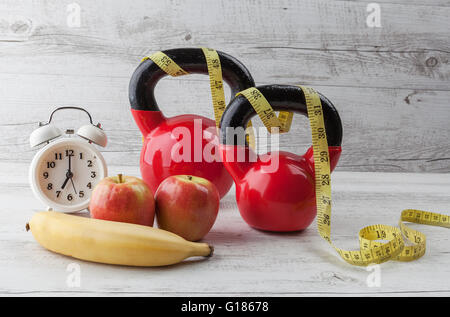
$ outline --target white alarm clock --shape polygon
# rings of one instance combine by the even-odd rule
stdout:
[[[65,212],[73,212],[80,211],[88,207],[92,191],[97,183],[107,176],[107,168],[104,158],[92,143],[105,147],[107,143],[107,138],[100,124],[94,125],[90,114],[85,109],[77,107],[60,107],[53,111],[47,123],[39,123],[40,127],[30,135],[30,144],[32,148],[46,144],[35,156],[32,161],[29,174],[30,183],[35,196],[39,199],[51,210]],[[66,137],[60,137],[64,134],[51,123],[54,113],[64,109],[81,110],[88,114],[91,123],[83,126],[75,133],[81,138],[74,137],[74,130],[66,130]]]

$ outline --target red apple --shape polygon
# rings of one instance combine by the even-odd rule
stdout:
[[[101,180],[93,190],[89,207],[92,218],[121,222],[152,226],[154,221],[155,209],[155,203],[153,194],[144,181],[136,177],[119,175],[118,176],[108,177]]]
[[[156,216],[159,228],[175,233],[190,241],[196,241],[202,239],[211,229],[216,219],[218,213],[220,197],[215,185],[208,180],[200,177],[181,175],[167,177],[159,186],[156,192],[155,198],[156,202]]]

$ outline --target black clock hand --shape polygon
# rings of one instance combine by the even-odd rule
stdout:
[[[72,178],[68,177],[67,177],[62,186],[61,189],[64,189],[67,184],[67,182],[70,181],[68,180]]]
[[[77,194],[77,191],[74,184],[73,177],[74,176],[72,172],[71,171],[71,159],[72,155],[69,155],[69,166],[68,175],[72,184],[75,194]]]
[[[77,192],[75,188],[75,186],[73,180],[73,174],[72,177],[70,177],[71,182],[74,190],[75,192],[76,195],[77,193]]]
[[[63,184],[61,188],[62,189],[64,189],[67,184],[67,183],[73,176],[72,172],[71,171],[71,156],[73,155],[69,155],[69,168],[67,173],[66,174],[66,179]],[[73,181],[72,182],[73,184]],[[74,189],[75,191],[75,188]]]
[[[69,155],[69,167],[68,171],[71,175],[71,159],[72,155]]]

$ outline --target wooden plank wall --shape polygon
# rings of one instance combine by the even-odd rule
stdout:
[[[381,8],[381,28],[369,28],[366,23],[368,1],[284,0],[275,1],[253,0],[162,0],[158,1],[76,0],[81,9],[81,27],[67,27],[69,0],[0,0],[0,158],[0,162],[29,162],[35,152],[28,147],[28,138],[38,121],[45,121],[55,105],[81,105],[91,111],[96,121],[101,121],[111,141],[104,154],[110,164],[138,165],[141,137],[130,115],[127,92],[129,79],[142,56],[166,48],[209,46],[232,54],[247,65],[258,84],[283,83],[291,84],[300,83],[314,87],[331,99],[340,112],[344,125],[343,154],[338,169],[350,171],[450,172],[450,0],[378,0]],[[163,80],[158,86],[157,97],[166,114],[199,113],[213,117],[206,75]],[[282,149],[301,153],[310,142],[307,120],[296,115],[292,132],[281,137]],[[76,127],[87,120],[81,115],[70,122],[67,114],[58,117],[63,127]]]

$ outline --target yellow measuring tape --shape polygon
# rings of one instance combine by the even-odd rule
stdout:
[[[216,50],[208,48],[201,48],[205,56],[207,64],[210,81],[210,85],[215,117],[216,126],[219,127],[221,118],[226,106],[222,75],[222,70],[219,56]],[[163,52],[159,51],[147,57],[144,57],[141,62],[150,59],[154,62],[166,73],[173,77],[185,75],[189,74],[184,70]]]
[[[266,128],[270,133],[272,127],[278,127],[280,133],[287,133],[290,129],[293,117],[293,112],[280,111],[278,118],[270,105],[265,97],[257,89],[252,87],[241,92],[237,95],[242,95],[248,99],[261,119]],[[270,108],[267,107],[268,104]]]
[[[220,59],[217,52],[213,49],[201,47],[206,59],[210,82],[211,93],[213,105],[216,124],[216,127],[219,127],[221,118],[224,111],[226,107],[225,96],[223,87],[222,70],[221,66]]]
[[[150,59],[154,62],[165,72],[171,76],[174,77],[180,76],[189,74],[185,71],[178,65],[169,57],[165,54],[163,52],[159,51],[147,57],[144,57],[141,62],[146,61],[144,60]]]
[[[304,93],[312,134],[313,151],[314,153],[317,219],[318,230],[321,237],[328,241],[345,261],[353,265],[364,266],[374,263],[382,263],[390,260],[411,261],[421,257],[426,252],[426,236],[418,231],[407,227],[402,221],[450,228],[450,216],[425,211],[410,209],[402,211],[398,227],[394,227],[380,224],[366,227],[360,230],[359,235],[360,250],[349,251],[338,248],[331,241],[331,182],[328,146],[321,102],[318,94],[313,88],[299,86]],[[250,102],[268,130],[274,126],[282,127],[276,115],[274,111],[264,96],[254,87],[241,92]],[[404,238],[408,241],[410,245],[406,245]]]
[[[214,112],[216,127],[219,127],[221,118],[226,107],[225,97],[223,85],[222,69],[219,56],[216,50],[209,48],[201,47],[203,53],[204,53],[207,64],[208,72],[210,80],[210,86]],[[178,65],[168,56],[164,52],[159,51],[147,57],[144,57],[141,62],[150,59],[154,62],[166,73],[173,77],[189,74]],[[290,128],[293,116],[293,113],[287,112],[280,112],[278,120],[280,121],[280,133],[288,132]],[[255,138],[251,120],[247,126],[247,140],[251,147],[255,149]]]
[[[210,86],[214,112],[216,128],[219,127],[221,118],[226,107],[225,97],[223,85],[222,69],[219,56],[216,50],[202,47],[201,48],[206,60],[210,82]],[[159,51],[147,57],[144,57],[141,62],[150,59],[154,62],[165,72],[173,77],[181,76],[189,73],[185,71],[163,52]],[[252,133],[248,135],[248,140],[253,149],[255,145],[254,138],[254,134]],[[250,127],[251,123],[249,123]]]
[[[244,95],[248,100],[252,100],[250,102],[255,109],[263,123],[269,132],[269,133],[274,132],[270,129],[273,127],[277,127],[279,133],[284,133],[289,132],[292,122],[293,116],[293,112],[280,111],[278,118],[272,108],[270,106],[271,111],[265,113],[265,105],[268,104],[266,99],[256,88],[250,88],[245,90],[238,93],[237,95]],[[247,141],[251,148],[255,149],[255,137],[252,123],[250,120],[247,125]]]

